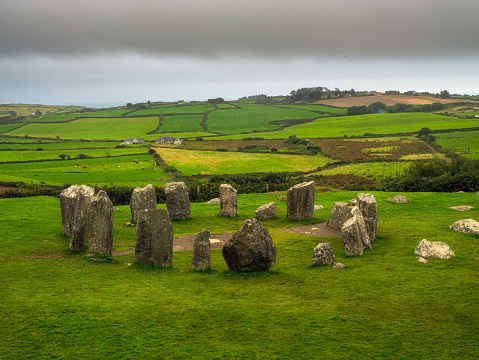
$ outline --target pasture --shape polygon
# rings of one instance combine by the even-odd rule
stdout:
[[[436,143],[442,147],[443,149],[448,151],[453,152],[471,160],[475,160],[479,159],[479,131],[456,131],[458,132],[447,133],[443,133],[435,134],[436,138]]]
[[[209,104],[199,104],[189,105],[185,104],[183,105],[176,105],[160,107],[154,107],[146,109],[140,110],[135,111],[129,114],[129,116],[146,116],[150,115],[171,114],[201,114],[205,113],[214,109],[213,105]]]
[[[194,234],[205,227],[215,234],[236,232],[244,219],[252,217],[257,207],[272,200],[278,202],[278,217],[263,222],[270,232],[277,249],[277,261],[270,271],[248,274],[239,274],[228,270],[220,250],[212,250],[212,269],[206,273],[189,272],[193,251],[174,251],[172,268],[162,269],[134,264],[135,229],[123,226],[131,217],[129,206],[120,206],[114,215],[114,251],[124,251],[123,255],[114,255],[112,261],[92,261],[87,250],[77,253],[68,252],[68,238],[61,233],[61,219],[58,199],[46,197],[0,200],[0,221],[2,225],[2,240],[0,246],[2,289],[0,293],[0,357],[47,359],[95,358],[210,359],[309,359],[317,357],[331,359],[477,359],[479,355],[479,309],[477,302],[479,244],[477,234],[464,234],[448,229],[449,225],[465,216],[479,218],[477,209],[466,214],[448,209],[458,204],[478,206],[477,194],[440,194],[426,193],[404,194],[413,200],[407,204],[391,204],[386,199],[396,194],[375,192],[378,203],[379,233],[372,250],[366,250],[363,256],[346,257],[340,237],[316,238],[310,235],[284,232],[284,228],[326,221],[334,201],[346,201],[356,196],[356,192],[331,192],[317,195],[315,203],[324,206],[312,220],[294,221],[287,219],[285,202],[277,201],[277,194],[253,194],[238,196],[239,212],[237,218],[227,219],[218,217],[219,205],[192,204],[192,219],[172,222],[175,236]],[[431,259],[427,265],[415,260],[414,248],[422,238],[449,243],[456,256],[448,260]],[[347,265],[343,270],[329,267],[310,268],[313,249],[319,242],[332,242],[336,261]]]
[[[175,116],[165,116],[162,125],[158,131],[162,133],[165,132],[201,132],[203,129],[200,123],[202,119],[202,115],[177,115]]]

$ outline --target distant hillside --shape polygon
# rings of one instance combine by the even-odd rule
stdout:
[[[395,95],[375,94],[370,96],[347,97],[341,98],[322,100],[316,102],[315,104],[327,105],[331,106],[340,107],[363,106],[363,105],[367,106],[375,102],[382,102],[389,106],[395,105],[397,103],[420,105],[431,104],[435,102],[440,102],[446,104],[458,102],[470,102],[471,100],[449,98],[447,99],[423,96],[403,95]]]

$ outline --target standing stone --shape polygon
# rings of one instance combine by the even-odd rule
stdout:
[[[71,232],[73,224],[75,205],[78,200],[80,196],[85,196],[89,200],[94,194],[94,188],[82,185],[73,185],[68,188],[63,190],[60,195],[60,202],[62,221],[62,230],[64,235],[71,236]]]
[[[260,207],[255,211],[255,215],[258,220],[263,220],[276,217],[276,204],[275,202],[271,202],[269,203],[264,205]]]
[[[315,190],[315,186],[313,181],[298,184],[290,188],[287,192],[287,217],[293,219],[297,220],[312,219],[314,212]]]
[[[235,217],[237,214],[237,190],[232,187],[231,185],[227,184],[222,184],[219,189],[220,197],[220,216]]]
[[[246,219],[243,223],[241,227],[222,248],[222,254],[229,268],[239,272],[252,272],[265,270],[274,265],[276,258],[276,249],[269,233],[265,227],[256,219]]]
[[[314,248],[313,253],[313,257],[311,266],[318,266],[329,265],[334,263],[334,260],[333,247],[331,243],[320,243]]]
[[[89,250],[91,252],[95,252],[105,256],[112,257],[113,239],[113,205],[107,194],[102,189],[97,195],[93,197],[89,205],[89,224],[88,228]]]
[[[341,229],[342,227],[348,220],[354,216],[353,210],[358,208],[356,207],[358,206],[343,202],[337,202],[333,205],[327,225],[332,228]]]
[[[169,213],[170,219],[184,219],[191,218],[190,202],[189,200],[188,189],[184,182],[174,182],[165,184],[166,205]]]
[[[83,249],[87,232],[88,222],[89,209],[90,197],[79,195],[75,204],[73,215],[73,222],[71,230],[70,242],[69,249],[72,251],[82,251]]]
[[[156,209],[157,199],[156,194],[153,185],[149,184],[142,188],[138,187],[133,190],[130,200],[130,206],[132,218],[134,222],[138,222],[137,214],[139,210],[152,209]]]
[[[363,216],[369,236],[371,242],[373,242],[377,235],[377,203],[374,195],[370,194],[359,193],[357,196],[356,201],[357,206]]]
[[[362,255],[365,247],[371,248],[368,235],[364,221],[360,212],[356,209],[357,213],[345,223],[341,229],[342,233],[342,240],[345,246],[345,255]]]
[[[145,265],[152,265],[166,267],[172,266],[173,242],[173,230],[167,209],[147,209],[138,211],[138,218],[136,236],[137,241],[135,251],[135,260],[138,264]]]
[[[193,247],[193,256],[192,263],[190,269],[192,271],[205,271],[210,269],[211,265],[210,257],[211,257],[210,232],[211,231],[205,230],[201,230],[197,235]]]
[[[448,244],[441,242],[431,242],[426,239],[422,239],[418,244],[415,249],[415,254],[424,257],[430,257],[444,259],[449,259],[453,256],[455,256],[454,252],[450,248]]]

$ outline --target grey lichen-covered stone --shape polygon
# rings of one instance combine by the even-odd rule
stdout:
[[[373,194],[358,193],[356,200],[356,205],[360,211],[364,219],[371,243],[374,241],[377,235],[377,225],[378,221],[377,214],[377,203],[375,198]]]
[[[275,264],[276,258],[276,249],[268,230],[256,219],[246,219],[243,223],[241,227],[222,248],[222,254],[229,268],[236,271],[243,272],[252,272],[265,270]]]
[[[269,203],[264,205],[260,207],[255,211],[255,215],[258,220],[263,220],[272,218],[276,217],[276,204],[275,202],[271,202]]]
[[[317,266],[330,265],[334,263],[334,260],[333,247],[331,243],[320,243],[314,248],[313,253],[313,257],[312,261],[311,266]]]
[[[220,203],[220,198],[214,198],[212,199],[207,202],[206,203],[206,204],[211,205],[219,205]]]
[[[472,219],[464,219],[456,222],[452,224],[452,225],[448,227],[453,230],[465,233],[478,233],[479,235],[479,222],[476,221]]]
[[[422,239],[418,244],[415,249],[415,254],[424,257],[428,257],[444,259],[449,259],[453,256],[455,256],[454,252],[450,248],[448,244],[441,242],[431,242],[426,239]]]
[[[364,221],[361,214],[357,208],[356,208],[355,212],[357,212],[353,217],[346,221],[341,229],[342,235],[342,240],[345,246],[345,255],[363,255],[363,248],[367,247],[371,248],[369,237],[366,228]]]
[[[352,211],[358,207],[349,203],[341,202],[337,202],[333,205],[328,222],[327,226],[337,229],[341,229],[345,222],[354,216]]]
[[[107,194],[101,189],[98,194],[92,197],[89,206],[88,244],[90,252],[95,252],[105,256],[112,257],[113,239],[113,205]]]
[[[173,230],[167,209],[147,209],[138,211],[138,218],[136,234],[137,241],[135,251],[135,260],[138,264],[145,265],[153,265],[163,267],[167,267],[172,266],[173,244]]]
[[[391,198],[388,198],[388,200],[396,203],[406,203],[411,201],[412,200],[402,195],[397,195]]]
[[[184,182],[173,182],[171,183],[166,183],[164,189],[165,189],[166,205],[171,219],[184,219],[191,218],[191,213],[189,197],[188,192],[188,188]]]
[[[314,182],[310,181],[295,185],[287,190],[287,217],[293,219],[298,220],[311,219],[314,214],[315,188]]]
[[[60,202],[62,221],[62,230],[64,235],[71,236],[71,232],[73,224],[75,206],[79,198],[79,196],[83,196],[87,198],[88,203],[94,194],[94,188],[83,185],[73,185],[63,190],[60,195]]]
[[[90,196],[85,196],[79,195],[75,203],[75,206],[73,214],[73,223],[71,229],[69,249],[72,251],[82,251],[84,246],[88,226],[89,208],[89,204],[91,200]]]
[[[157,199],[155,191],[153,185],[149,184],[142,188],[138,187],[133,190],[130,200],[130,206],[132,218],[134,222],[137,222],[137,214],[139,210],[151,209],[155,209],[157,204]]]
[[[201,230],[197,235],[195,241],[193,245],[193,254],[192,263],[190,269],[192,271],[205,271],[210,269],[211,265],[211,252],[210,235],[210,231],[206,230]]]
[[[220,216],[233,217],[237,216],[237,190],[232,187],[231,185],[227,184],[222,184],[219,189],[220,197]]]

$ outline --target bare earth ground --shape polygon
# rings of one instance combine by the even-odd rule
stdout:
[[[0,192],[12,190],[17,190],[16,188],[10,187],[4,187],[0,186]]]
[[[389,106],[395,105],[397,103],[417,105],[431,104],[435,102],[440,102],[444,104],[458,102],[464,102],[464,99],[445,99],[430,97],[402,95],[384,95],[379,94],[371,96],[362,96],[345,98],[341,98],[317,101],[315,104],[335,106],[336,107],[367,106],[375,102],[382,102]]]

